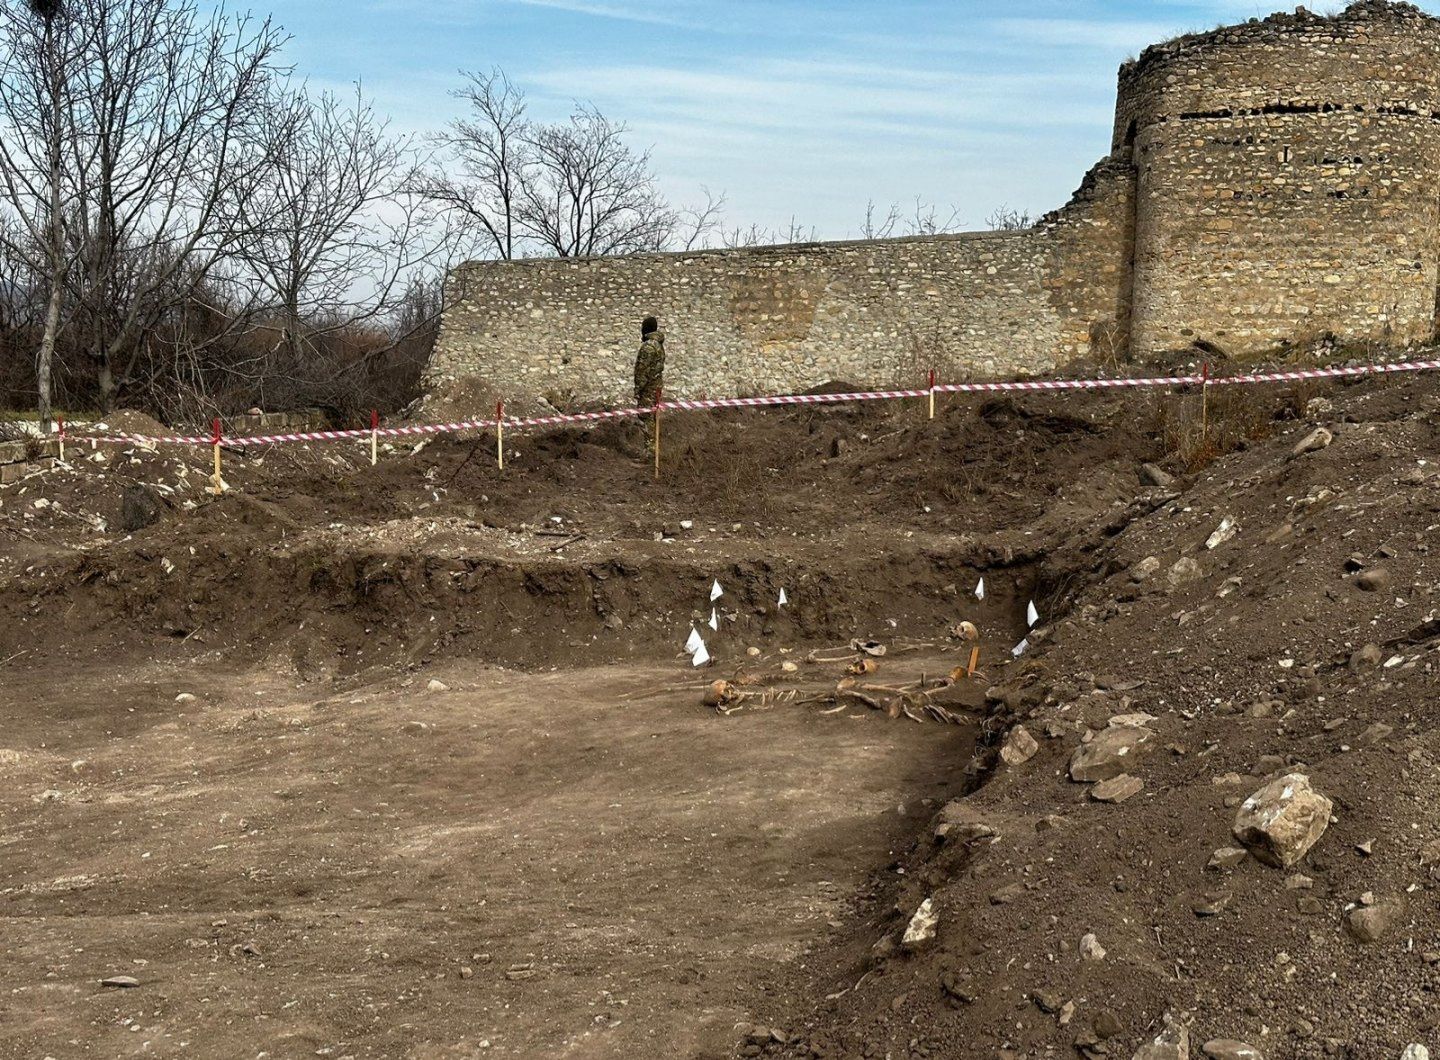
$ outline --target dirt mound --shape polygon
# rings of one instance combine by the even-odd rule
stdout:
[[[177,433],[147,414],[136,410],[122,409],[111,412],[95,425],[94,430],[101,433],[107,429],[124,434],[149,437],[161,437]]]
[[[994,742],[1015,744],[1009,763],[995,755],[987,782],[930,823],[865,911],[866,927],[819,960],[801,999],[761,1014],[795,1044],[758,1050],[818,1056],[1129,1056],[1163,1032],[1168,1018],[1188,1028],[1194,1049],[1215,1038],[1247,1042],[1268,1057],[1396,1058],[1409,1043],[1436,1043],[1432,998],[1440,944],[1432,871],[1440,830],[1423,810],[1439,795],[1434,674],[1440,643],[1431,537],[1440,507],[1436,381],[1348,389],[1312,405],[1309,417],[1179,483],[1168,502],[1125,523],[1099,550],[1068,605],[1030,638],[1034,651],[992,690]],[[1242,803],[1277,778],[1304,776],[1333,804],[1333,818],[1308,854],[1288,869],[1274,867],[1236,836]],[[934,941],[907,952],[901,936],[924,901],[939,918]]]
[[[978,625],[986,686],[980,758],[954,762],[963,796],[936,808],[840,912],[818,951],[757,967],[735,1047],[742,1055],[1130,1057],[1174,1022],[1193,1038],[1246,1041],[1269,1057],[1396,1058],[1409,1042],[1435,1044],[1432,998],[1440,983],[1440,919],[1434,901],[1440,832],[1425,810],[1440,794],[1435,677],[1440,640],[1433,533],[1440,520],[1440,378],[1412,377],[1253,392],[1212,401],[1202,428],[1194,393],[1030,395],[993,401],[948,397],[930,422],[923,401],[670,416],[662,478],[655,482],[638,423],[515,435],[501,473],[489,437],[395,444],[372,469],[362,443],[225,453],[229,496],[208,495],[204,451],[103,451],[0,490],[0,642],[23,644],[24,665],[44,669],[101,657],[120,667],[155,658],[180,666],[214,658],[276,666],[288,685],[345,690],[442,660],[541,669],[666,663],[674,668],[687,628],[710,619],[707,587],[719,579],[713,668],[681,687],[696,710],[704,683],[744,668],[752,646],[770,656],[867,636],[932,644],[947,664],[959,654],[949,631],[962,619]],[[1245,799],[1287,777],[1304,776],[1332,809],[1290,828],[1318,841],[1286,870],[1273,867],[1234,834]],[[166,499],[160,520],[128,536],[117,529],[124,490],[139,482]]]

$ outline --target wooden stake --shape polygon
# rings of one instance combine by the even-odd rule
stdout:
[[[661,423],[660,408],[662,392],[658,389],[653,414],[654,418],[653,425],[654,447],[654,477],[657,481],[660,477],[661,457]]]
[[[978,645],[972,647],[967,671],[969,676],[973,677],[977,669],[978,665],[980,650]]]
[[[65,422],[62,415],[57,417],[58,451],[59,462],[64,463],[65,459]]]
[[[371,462],[372,466],[376,465],[378,461],[378,431],[379,421],[378,410],[372,409],[371,420]]]
[[[1209,365],[1207,361],[1202,363],[1202,441],[1208,440],[1208,397]]]
[[[499,470],[504,471],[504,451],[503,430],[504,410],[503,401],[497,401],[496,410],[497,442],[497,465]]]
[[[212,437],[214,472],[212,483],[212,492],[218,496],[224,492],[221,461],[221,448],[222,430],[221,421],[218,417],[213,420],[212,429]]]
[[[935,417],[935,399],[936,375],[936,371],[932,368],[929,373],[929,393],[928,397],[929,405],[929,419],[933,420]]]

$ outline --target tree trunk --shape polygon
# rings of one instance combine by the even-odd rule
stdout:
[[[37,360],[38,408],[39,422],[42,433],[49,433],[51,429],[52,413],[52,365],[59,327],[63,291],[57,279],[52,285],[48,302],[40,347]]]
[[[97,382],[101,412],[107,414],[114,410],[116,387],[111,360],[107,353],[98,358],[97,371]]]

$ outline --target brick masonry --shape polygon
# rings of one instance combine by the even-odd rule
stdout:
[[[1112,154],[1090,172],[1070,202],[1026,231],[587,259],[469,263],[451,274],[449,304],[427,378],[431,408],[481,387],[508,397],[620,401],[628,398],[639,321],[654,312],[667,330],[667,394],[681,397],[731,395],[802,388],[833,380],[862,385],[918,385],[931,366],[950,379],[1035,375],[1089,354],[1107,359],[1191,348],[1200,339],[1239,354],[1326,333],[1402,344],[1430,340],[1435,330],[1440,227],[1440,22],[1408,4],[1363,0],[1330,18],[1299,11],[1159,44],[1121,68]]]

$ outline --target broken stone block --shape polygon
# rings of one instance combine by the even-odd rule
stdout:
[[[1182,557],[1169,568],[1166,575],[1167,580],[1172,587],[1177,587],[1202,576],[1202,570],[1197,560],[1192,557]]]
[[[938,925],[938,914],[934,911],[932,898],[926,898],[921,904],[907,926],[901,941],[903,947],[908,951],[913,952],[926,947],[935,941]]]
[[[1245,1043],[1229,1039],[1215,1039],[1205,1043],[1202,1047],[1203,1054],[1211,1060],[1264,1060],[1263,1054],[1256,1048]]]
[[[1133,1060],[1189,1060],[1189,1033],[1186,1028],[1176,1023],[1167,1021],[1167,1026],[1152,1042],[1141,1047],[1134,1055]]]
[[[1129,576],[1134,583],[1142,583],[1160,571],[1161,562],[1156,556],[1148,556],[1130,568]]]
[[[1101,782],[1091,789],[1090,796],[1094,800],[1105,803],[1121,803],[1142,791],[1144,787],[1143,781],[1128,774],[1122,774],[1109,780]]]
[[[1356,940],[1363,943],[1371,943],[1376,942],[1388,935],[1400,920],[1404,912],[1403,907],[1398,901],[1388,900],[1369,906],[1357,908],[1351,911],[1346,920],[1346,930]]]
[[[1153,734],[1145,728],[1134,726],[1119,726],[1105,729],[1088,742],[1080,745],[1073,754],[1069,766],[1070,777],[1077,782],[1098,782],[1112,779],[1126,772],[1129,764],[1137,759],[1153,739]]]
[[[1001,759],[1010,766],[1019,766],[1030,760],[1038,752],[1038,743],[1023,725],[1017,725],[1008,733],[1000,752]]]
[[[1320,450],[1329,446],[1333,440],[1333,433],[1324,427],[1318,427],[1307,435],[1291,450],[1290,459],[1295,459],[1308,453]]]
[[[1332,801],[1312,789],[1308,776],[1292,772],[1266,784],[1241,804],[1233,828],[1234,837],[1262,861],[1276,867],[1289,868],[1300,861],[1326,830],[1333,806]]]

